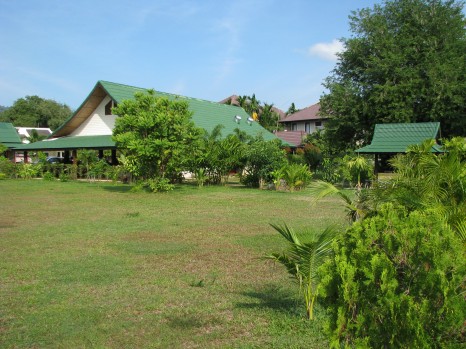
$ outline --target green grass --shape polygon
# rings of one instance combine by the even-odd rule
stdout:
[[[312,207],[312,199],[307,192],[287,193],[249,189],[238,186],[197,188],[189,185],[178,186],[174,192],[161,194],[131,193],[128,186],[93,183],[1,180],[0,188],[0,348],[314,348],[326,348],[327,344],[322,328],[325,317],[317,308],[317,321],[309,323],[296,286],[281,267],[260,258],[269,252],[282,250],[284,243],[269,224],[285,222],[296,229],[310,226],[317,231],[330,224],[344,224],[344,212],[336,199],[327,199]]]

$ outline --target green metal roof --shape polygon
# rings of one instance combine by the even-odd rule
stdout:
[[[13,148],[21,144],[21,140],[18,133],[14,126],[10,123],[0,122],[0,143],[8,147],[9,148]]]
[[[371,144],[357,150],[358,153],[404,153],[410,145],[417,145],[428,139],[436,139],[440,126],[440,122],[427,122],[425,123],[412,123],[376,124],[375,126],[373,138]],[[437,145],[432,147],[432,152],[442,152],[441,148]]]
[[[27,144],[23,144],[17,147],[16,146],[16,150],[25,150],[51,150],[74,149],[80,149],[84,148],[95,149],[104,149],[115,148],[115,143],[112,139],[112,135],[98,135],[96,136],[69,136],[51,139],[48,139],[43,141]]]
[[[183,100],[189,102],[189,109],[193,112],[192,119],[196,126],[204,129],[210,133],[218,124],[224,125],[221,131],[223,136],[233,134],[236,128],[252,136],[262,135],[265,140],[278,139],[275,135],[264,128],[257,122],[248,122],[249,115],[245,112],[243,108],[237,106],[229,105],[198,99],[155,91],[156,96],[164,97],[172,100],[177,99]],[[126,99],[133,99],[136,92],[146,92],[148,89],[141,88],[114,83],[106,81],[99,81],[98,84],[100,84],[113,100],[119,103]],[[241,118],[239,122],[234,118],[238,114]]]
[[[236,128],[253,137],[261,135],[266,140],[278,139],[274,134],[268,131],[256,122],[248,122],[249,115],[240,107],[222,104],[214,102],[166,93],[155,91],[156,96],[165,97],[172,100],[177,99],[187,101],[189,105],[189,109],[193,112],[192,119],[196,126],[204,129],[210,133],[218,124],[223,125],[221,132],[224,137],[235,132]],[[73,115],[63,124],[46,140],[16,147],[19,150],[37,150],[70,149],[91,148],[95,149],[104,148],[112,148],[116,145],[111,139],[111,135],[87,136],[65,136],[53,138],[55,134],[59,134],[66,127],[71,128],[73,118],[79,116],[80,110],[86,107],[88,101],[97,93],[98,101],[103,99],[102,92],[108,94],[115,102],[120,103],[124,100],[129,99],[133,99],[136,92],[146,92],[148,89],[114,83],[106,81],[98,81],[94,88],[85,100]],[[242,118],[237,120],[236,115]]]

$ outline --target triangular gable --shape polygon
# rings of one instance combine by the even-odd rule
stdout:
[[[408,123],[376,124],[375,126],[373,138],[371,144],[357,150],[358,153],[404,153],[410,145],[417,145],[429,139],[436,139],[440,128],[440,122],[427,122],[425,123]],[[441,152],[440,146],[436,145],[432,147],[432,152]]]

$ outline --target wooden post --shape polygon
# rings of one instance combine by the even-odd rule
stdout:
[[[379,160],[378,153],[375,153],[374,171],[374,175],[376,180],[378,179],[378,174],[380,169],[379,168]]]
[[[24,163],[28,163],[28,152],[26,151],[24,151],[23,155]]]
[[[75,149],[72,150],[73,164],[77,164],[78,161],[77,156],[77,150]]]
[[[98,152],[98,156],[99,160],[103,159],[104,155],[104,151],[103,150],[99,150]]]

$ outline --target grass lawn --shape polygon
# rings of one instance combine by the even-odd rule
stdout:
[[[311,205],[312,199],[307,192],[288,193],[250,189],[238,186],[197,188],[189,185],[178,186],[172,193],[154,194],[129,192],[129,186],[80,182],[51,182],[40,180],[2,180],[0,188],[0,348],[315,348],[324,348],[328,346],[322,330],[324,315],[317,309],[317,320],[311,323],[305,319],[305,309],[294,284],[281,266],[260,258],[269,252],[282,250],[285,244],[269,224],[286,222],[294,228],[311,227],[317,231],[330,224],[345,224],[344,212],[337,199],[325,199],[316,206]]]

